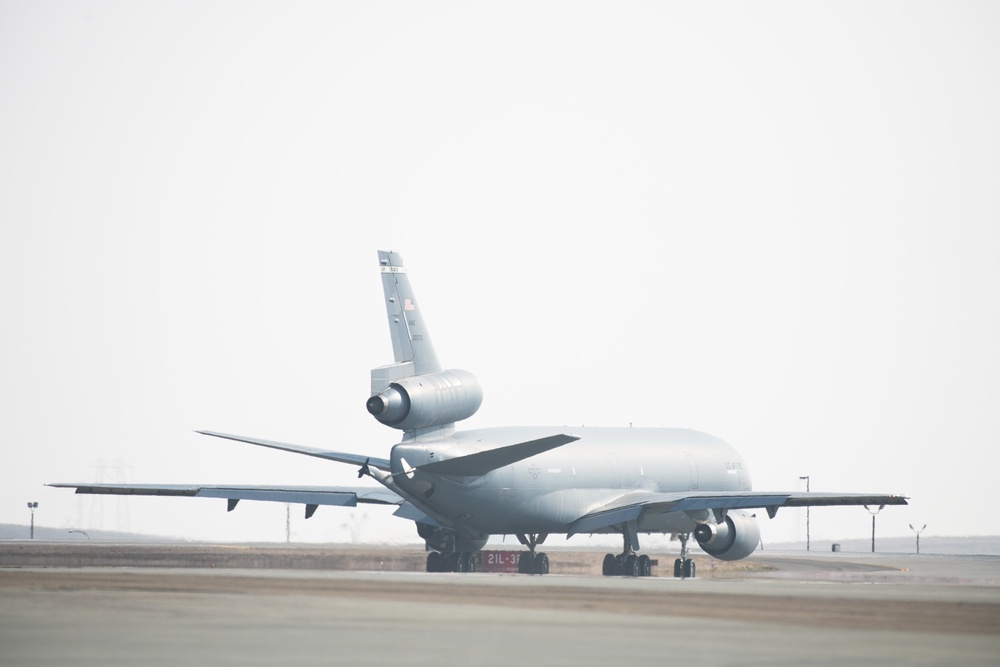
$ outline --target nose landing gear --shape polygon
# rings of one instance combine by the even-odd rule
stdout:
[[[695,562],[691,559],[687,558],[687,541],[690,535],[686,533],[681,533],[677,535],[681,543],[681,552],[680,557],[675,560],[674,565],[674,577],[683,579],[686,578],[694,578],[696,573]]]

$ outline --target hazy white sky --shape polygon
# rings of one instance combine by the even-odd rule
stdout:
[[[879,491],[912,495],[911,507],[886,509],[878,521],[881,535],[909,535],[908,523],[928,523],[927,534],[1000,534],[994,491],[1000,455],[1000,9],[995,2],[585,3],[37,2],[6,1],[0,13],[0,522],[27,522],[26,501],[39,501],[39,525],[116,529],[224,540],[284,540],[284,506],[245,502],[228,516],[223,501],[172,499],[90,500],[41,486],[52,481],[356,484],[354,468],[198,436],[203,428],[384,456],[397,437],[365,412],[370,368],[392,361],[375,250],[397,249],[406,259],[443,364],[475,372],[486,389],[485,405],[466,427],[518,424],[682,426],[714,433],[742,451],[759,490],[802,490],[809,474],[815,491]],[[356,522],[363,540],[416,538],[412,525],[371,507],[352,511],[321,508],[310,521],[292,519],[298,540],[348,540]],[[866,536],[871,522],[863,508],[812,510],[813,541]],[[804,537],[804,512],[784,510],[761,526],[765,543]]]

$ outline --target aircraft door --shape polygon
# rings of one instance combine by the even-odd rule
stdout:
[[[618,457],[616,452],[610,452],[607,456],[607,470],[610,475],[609,484],[609,488],[617,489],[621,489],[621,476],[620,467],[618,463]]]
[[[689,473],[689,490],[697,490],[699,487],[699,474],[697,462],[693,454],[685,453],[685,457],[687,461]]]

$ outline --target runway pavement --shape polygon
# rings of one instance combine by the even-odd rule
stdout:
[[[771,553],[750,560],[762,567],[682,581],[667,577],[635,579],[581,575],[514,575],[230,568],[124,567],[0,567],[0,665],[96,664],[109,665],[245,664],[420,665],[513,665],[528,662],[544,665],[650,664],[749,665],[1000,665],[1000,558],[843,554],[812,555]]]

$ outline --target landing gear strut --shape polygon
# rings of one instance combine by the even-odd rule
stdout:
[[[529,551],[520,553],[518,564],[518,573],[525,574],[533,574],[544,575],[549,573],[549,559],[545,553],[535,553],[536,546],[542,544],[549,535],[546,533],[528,535],[522,534],[516,534],[520,543],[528,547]]]
[[[681,543],[681,551],[680,558],[676,559],[674,563],[674,577],[683,579],[686,578],[694,578],[696,573],[695,562],[691,559],[687,558],[687,542],[689,538],[689,533],[681,533],[677,535]]]

